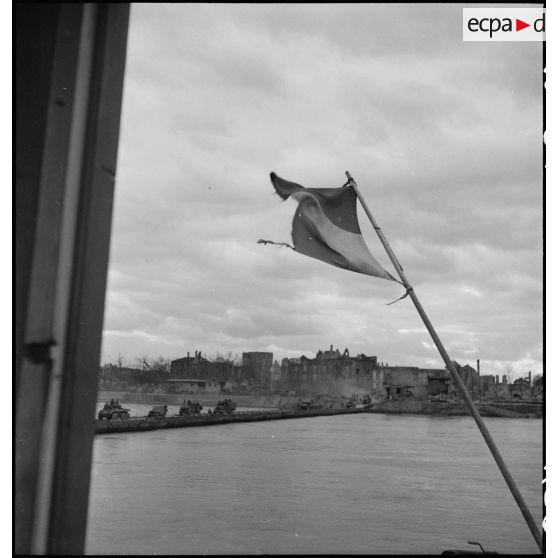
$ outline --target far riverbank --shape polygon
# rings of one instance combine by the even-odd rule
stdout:
[[[410,399],[386,400],[367,406],[368,412],[400,414],[410,413],[443,416],[462,416],[470,414],[464,402],[460,400],[443,401]],[[542,418],[543,412],[542,402],[484,401],[475,403],[481,415],[487,417],[524,418]]]

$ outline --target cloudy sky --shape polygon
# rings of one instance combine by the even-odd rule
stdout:
[[[295,201],[281,202],[269,182],[269,171],[309,187],[339,187],[345,182],[345,170],[351,171],[452,358],[475,365],[480,358],[482,373],[542,373],[542,44],[462,42],[462,5],[364,4],[284,5],[132,4],[102,360],[181,357],[197,349],[208,356],[253,350],[272,351],[275,358],[313,354],[331,344],[395,365],[444,366],[410,299],[386,305],[404,293],[397,283],[349,272],[279,247],[257,245],[258,238],[289,242]],[[389,271],[394,271],[363,212],[358,213],[368,248]]]

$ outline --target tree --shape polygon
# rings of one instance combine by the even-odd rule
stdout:
[[[238,353],[233,353],[233,351],[229,351],[226,358],[231,362],[232,362],[236,365],[241,365],[242,363],[242,356]]]
[[[157,359],[151,360],[149,362],[151,369],[157,371],[168,373],[170,370],[170,359],[164,358],[163,356],[159,356]]]

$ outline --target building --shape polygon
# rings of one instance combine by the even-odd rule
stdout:
[[[426,395],[428,391],[428,372],[417,367],[400,366],[384,367],[384,378],[383,385],[388,397],[413,395],[418,397]]]
[[[480,394],[485,397],[496,396],[496,387],[499,382],[499,376],[491,375],[479,375],[480,387]]]
[[[481,383],[479,379],[480,375],[479,371],[467,364],[463,365],[458,364],[456,361],[452,361],[456,369],[464,383],[467,389],[470,394],[480,394],[481,388]],[[456,387],[453,388],[457,391]],[[453,380],[452,383],[453,386]]]
[[[305,392],[350,393],[359,392],[376,393],[390,398],[411,396],[420,397],[431,395],[448,394],[450,390],[449,372],[444,369],[431,369],[406,366],[389,366],[384,363],[378,363],[377,357],[360,354],[351,356],[347,348],[342,352],[331,345],[328,351],[319,350],[314,359],[303,356],[296,358],[283,358],[281,369],[281,388]],[[471,367],[467,365],[463,368],[465,374],[470,374]]]
[[[249,384],[261,386],[267,388],[271,388],[271,371],[273,363],[273,352],[242,352],[242,380]]]
[[[531,398],[532,391],[530,378],[517,378],[512,384],[508,384],[510,396],[515,399]]]
[[[159,369],[153,369],[145,367],[141,369],[118,366],[111,364],[100,367],[99,384],[99,389],[111,390],[132,390],[139,386],[149,384],[155,386],[160,384],[169,378],[169,374],[163,370]]]
[[[188,379],[170,379],[165,381],[166,391],[169,393],[192,394],[218,394],[221,390],[221,386],[220,382],[210,380]]]
[[[275,360],[271,368],[270,373],[271,386],[272,390],[276,389],[280,386],[281,382],[281,366],[277,360]]]
[[[445,369],[441,370],[434,369],[432,370],[427,370],[428,376],[428,387],[427,389],[428,395],[447,395],[449,392],[449,388],[450,382],[449,373]]]
[[[332,393],[345,391],[345,388],[354,390],[362,389],[368,392],[382,389],[383,373],[378,367],[377,357],[362,354],[351,356],[347,348],[342,353],[331,345],[329,350],[323,351],[319,349],[314,360],[303,355],[299,358],[286,358],[282,360],[281,372],[282,388],[315,392],[325,392]]]
[[[461,366],[454,361],[454,363],[470,394],[490,399],[511,399],[509,398],[529,399],[535,396],[533,388],[532,377],[531,371],[526,377],[517,379],[511,382],[507,375],[503,374],[500,382],[500,375],[480,375],[480,361],[477,359],[477,370],[468,365]],[[452,379],[451,384],[452,391],[457,394],[458,391]]]
[[[542,375],[535,377],[532,382],[532,397],[535,399],[542,399],[544,395],[544,379]]]
[[[171,361],[170,368],[170,373],[171,379],[190,378],[197,380],[211,380],[216,381],[224,385],[227,382],[232,382],[234,375],[234,364],[230,361],[221,358],[211,361],[201,356],[201,351],[196,351],[192,358],[188,352],[186,357]]]
[[[417,367],[403,366],[383,366],[384,378],[383,387],[388,398],[392,398],[400,396],[408,396],[423,397],[427,395],[433,395],[448,394],[450,381],[448,372],[444,369],[425,369]]]

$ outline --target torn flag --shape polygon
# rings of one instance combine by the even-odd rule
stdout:
[[[298,252],[344,269],[390,280],[397,280],[379,264],[369,251],[361,234],[356,211],[356,194],[350,185],[337,188],[306,188],[296,183],[282,179],[272,172],[270,177],[277,194],[285,201],[289,196],[299,202],[292,224],[293,249]]]

